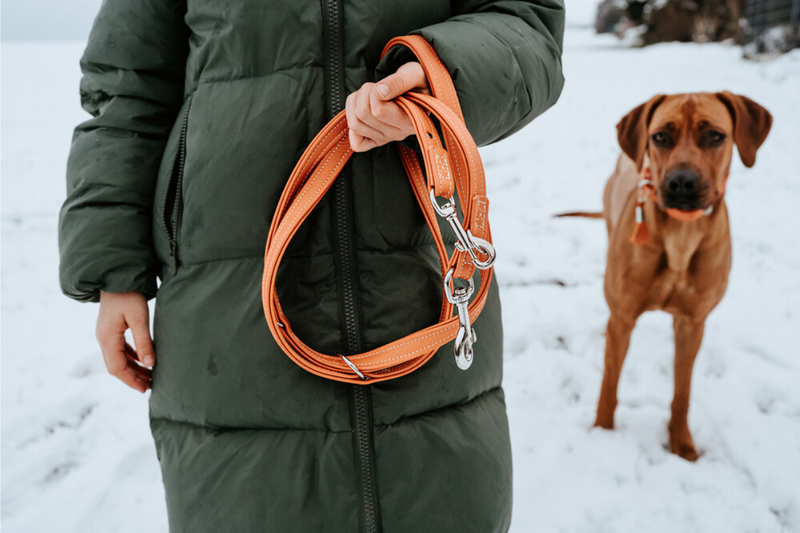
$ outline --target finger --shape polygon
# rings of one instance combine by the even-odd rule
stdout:
[[[128,361],[128,369],[134,373],[137,378],[148,384],[152,381],[152,370],[148,368],[143,366],[137,362],[133,361]]]
[[[126,367],[127,368],[116,377],[128,386],[142,393],[146,392],[150,388],[150,384],[141,378],[130,368]]]
[[[145,303],[144,307],[137,307],[135,311],[128,313],[125,318],[131,331],[136,349],[135,351],[139,361],[146,366],[151,367],[155,365],[155,356],[153,348],[153,343],[150,335],[148,310]]]
[[[399,106],[393,102],[386,102],[382,101],[376,91],[374,84],[365,84],[358,92],[358,96],[355,104],[356,114],[357,118],[364,124],[368,126],[378,133],[379,136],[365,134],[380,144],[384,144],[395,139],[399,133],[396,126],[389,124],[380,118],[390,112],[391,108],[395,107],[399,109]],[[395,114],[394,118],[398,118]]]
[[[364,152],[369,150],[377,145],[374,140],[362,136],[350,130],[349,135],[349,139],[351,147],[354,152]]]
[[[355,128],[356,129],[350,128],[348,132],[348,136],[350,143],[351,149],[356,152],[363,152],[375,146],[374,141],[365,136],[360,134],[359,131],[363,131],[366,129],[359,124],[356,118],[352,123]]]
[[[350,106],[351,110],[350,115],[346,113],[350,129],[363,137],[367,137],[376,141],[382,141],[384,137],[383,132],[369,124],[367,121],[373,121],[369,103],[369,89],[366,84],[353,95]]]
[[[358,96],[358,92],[349,94],[346,100],[346,104],[345,108],[346,118],[349,130],[349,136],[351,141],[355,139],[354,134],[357,134],[357,130],[362,122],[357,118],[355,110]],[[359,138],[360,134],[358,134]]]
[[[391,101],[388,102],[381,100],[376,91],[370,91],[370,104],[371,114],[375,122],[380,125],[381,130],[388,141],[397,141],[405,139],[409,135],[414,133],[413,124],[410,118],[402,108],[397,104]]]
[[[138,376],[144,378],[149,381],[151,379],[152,373],[151,369],[140,364],[138,355],[134,349],[126,342],[124,351],[128,362],[128,366],[136,372]]]
[[[382,100],[390,100],[413,89],[427,89],[428,85],[423,68],[418,62],[410,62],[403,65],[393,74],[378,82],[376,89]]]
[[[137,373],[130,367],[130,364],[138,364],[128,360],[124,349],[117,352],[109,352],[106,361],[108,372],[115,377],[130,387],[143,393],[149,388],[149,384],[144,379],[139,377]]]
[[[125,342],[124,346],[124,350],[123,350],[126,357],[130,360],[138,362],[139,358],[138,359],[138,355],[135,350],[129,343]]]
[[[149,388],[149,384],[151,379],[150,370],[140,365],[137,361],[135,352],[129,344],[124,343],[122,357],[115,356],[110,358],[108,367],[109,373],[130,387],[141,392],[145,392]]]

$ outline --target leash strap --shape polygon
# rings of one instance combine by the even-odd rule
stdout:
[[[464,370],[470,366],[473,357],[472,346],[476,340],[472,324],[482,311],[491,281],[495,251],[492,245],[483,167],[476,145],[465,126],[454,86],[448,72],[429,43],[419,36],[406,36],[392,39],[383,50],[382,57],[394,46],[404,46],[412,51],[423,68],[430,85],[432,96],[410,91],[394,100],[411,118],[421,150],[425,173],[413,150],[397,144],[398,151],[416,197],[436,243],[443,277],[443,299],[439,323],[367,352],[347,356],[324,354],[313,350],[295,335],[280,305],[276,285],[278,267],[293,236],[331,186],[353,153],[349,145],[347,121],[344,110],[331,120],[307,147],[288,180],[273,217],[266,246],[262,282],[262,304],[270,331],[280,347],[298,365],[315,375],[342,382],[362,384],[388,380],[408,374],[426,363],[441,346],[455,339],[454,351],[457,365]],[[452,256],[448,256],[436,216],[444,217],[455,233],[458,241]],[[480,272],[479,288],[470,302],[474,289],[473,276],[477,268]],[[431,118],[437,119],[443,133],[444,147]],[[459,197],[461,218],[454,197],[456,193]]]

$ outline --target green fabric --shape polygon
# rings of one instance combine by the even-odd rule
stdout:
[[[82,59],[81,104],[94,117],[76,127],[67,168],[67,197],[59,218],[60,276],[63,293],[82,301],[98,301],[99,292],[139,291],[155,297],[154,336],[157,359],[150,402],[151,426],[162,471],[172,532],[359,531],[363,528],[348,386],[319,378],[298,368],[276,345],[264,320],[260,290],[266,234],[282,188],[304,148],[327,121],[326,60],[322,3],[304,1],[104,0]],[[511,454],[502,388],[502,331],[498,291],[494,282],[485,309],[476,322],[475,364],[466,372],[456,368],[450,343],[419,370],[403,378],[370,386],[374,465],[381,531],[507,531],[511,512]],[[441,0],[343,1],[343,77],[348,92],[388,74],[409,57],[399,50],[379,62],[382,46],[393,36],[418,32],[433,44],[453,77],[468,128],[480,146],[498,141],[523,127],[555,102],[563,85],[560,59],[564,12],[561,0],[456,2]],[[393,146],[355,155],[348,166],[353,220],[347,224],[354,243],[352,267],[358,280],[358,338],[365,351],[437,322],[441,301],[441,277],[435,246]],[[312,347],[330,354],[347,352],[334,242],[331,195],[327,195],[297,234],[279,273],[279,296],[294,331]],[[185,169],[178,187],[174,175],[185,116]],[[169,269],[171,222],[177,223],[177,268]]]

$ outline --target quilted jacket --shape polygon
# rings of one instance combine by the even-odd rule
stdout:
[[[472,367],[464,372],[455,367],[451,343],[410,376],[372,385],[348,385],[319,378],[297,367],[276,345],[265,322],[260,295],[264,248],[272,214],[291,170],[310,140],[361,84],[385,77],[410,57],[399,51],[379,60],[383,45],[394,36],[416,32],[430,41],[453,77],[467,127],[480,147],[511,135],[555,103],[562,89],[561,51],[564,19],[563,0],[138,0],[103,0],[81,60],[80,105],[93,116],[75,128],[67,167],[67,196],[59,217],[60,277],[63,293],[80,301],[98,302],[99,292],[139,291],[155,300],[154,339],[157,359],[149,401],[151,426],[166,494],[171,532],[501,532],[509,528],[512,502],[511,448],[502,387],[503,343],[498,292],[493,285],[484,311],[474,325],[478,338]],[[295,331],[309,346],[326,353],[353,354],[376,347],[437,322],[443,289],[436,249],[394,147],[387,146],[354,156],[339,179],[295,237],[278,277],[280,301]]]

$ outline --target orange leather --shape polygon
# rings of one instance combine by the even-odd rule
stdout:
[[[370,351],[347,356],[347,360],[359,370],[355,372],[340,355],[323,354],[312,349],[296,336],[281,308],[276,289],[277,270],[288,245],[300,226],[331,186],[353,153],[349,145],[347,122],[343,111],[327,124],[307,148],[290,176],[274,214],[267,241],[262,282],[262,303],[268,325],[277,343],[292,360],[307,371],[326,378],[347,383],[367,384],[396,378],[414,371],[430,359],[440,347],[454,339],[461,326],[458,315],[453,316],[453,307],[444,296],[439,320],[437,324]],[[383,55],[393,46],[405,46],[414,53],[426,73],[433,96],[410,91],[394,100],[412,119],[423,157],[425,174],[414,151],[398,144],[398,150],[413,190],[436,243],[443,277],[452,267],[454,279],[471,280],[476,268],[469,254],[458,249],[448,258],[435,210],[431,204],[430,193],[449,199],[457,192],[463,215],[461,223],[473,236],[491,243],[484,171],[478,150],[465,125],[452,80],[432,47],[421,36],[405,36],[392,39],[384,48]],[[480,284],[468,307],[470,323],[474,323],[484,306],[494,270],[490,267],[480,270]],[[442,128],[444,147],[430,118],[435,117]],[[488,257],[479,250],[476,254],[481,262]]]

